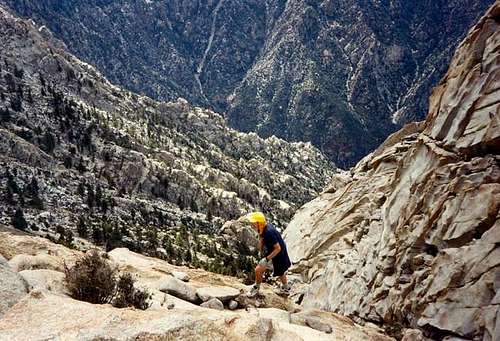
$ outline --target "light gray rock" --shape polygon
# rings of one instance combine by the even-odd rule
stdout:
[[[219,299],[215,298],[212,298],[207,301],[202,303],[200,306],[202,307],[219,310],[224,310],[224,308],[223,304]]]
[[[258,246],[258,239],[257,234],[249,225],[239,221],[226,221],[220,230],[220,234],[229,242],[236,248],[236,242],[241,242],[247,247],[251,250],[257,250]]]
[[[21,276],[12,270],[12,269],[3,257],[0,256],[0,319],[8,310],[8,309],[18,302],[18,301],[28,293],[27,286],[25,282]]]
[[[199,302],[199,298],[196,293],[196,290],[189,285],[178,279],[172,276],[166,276],[160,280],[157,284],[158,290],[163,292],[193,303]]]
[[[240,295],[240,290],[230,287],[216,286],[212,286],[210,287],[206,287],[198,288],[196,291],[197,296],[203,301],[206,302],[212,298],[216,298],[223,302],[227,302],[235,298]]]
[[[190,278],[188,274],[184,272],[178,271],[172,271],[172,275],[176,278],[184,282],[189,282]]]
[[[328,324],[320,320],[319,318],[315,317],[306,317],[305,321],[306,325],[314,329],[327,333],[327,334],[332,333],[332,327]]]
[[[148,290],[152,295],[153,306],[146,310],[114,308],[110,305],[91,304],[45,290],[33,290],[23,298],[0,319],[0,340],[24,340],[33,339],[33,334],[38,339],[53,339],[55,334],[59,339],[70,340],[86,339],[91,335],[93,339],[119,340],[130,339],[209,339],[252,340],[263,340],[262,329],[270,331],[259,321],[263,317],[272,320],[273,328],[268,340],[331,340],[328,335],[305,326],[290,324],[287,311],[282,298],[277,296],[273,298],[272,289],[264,285],[264,290],[268,299],[264,305],[273,308],[226,311],[207,309],[157,290],[161,279],[166,279],[165,274],[179,269],[163,260],[135,253],[124,248],[118,248],[108,253],[109,259],[120,272],[129,272],[133,274],[137,285]],[[3,233],[0,225],[0,254],[16,255],[41,250],[52,255],[57,254],[60,261],[68,262],[83,254],[29,234],[16,235],[10,231]],[[336,336],[341,339],[389,341],[389,338],[377,331],[354,324],[350,319],[337,317]],[[193,286],[205,285],[210,287],[211,283],[222,281],[229,286],[241,286],[240,279],[219,275],[199,269],[185,270],[192,278]],[[27,270],[26,273],[50,273],[45,270]],[[0,263],[5,263],[0,257]],[[327,313],[329,317],[335,314]]]
[[[38,270],[24,270],[19,272],[19,274],[26,282],[30,291],[33,290],[45,290],[50,291],[57,294],[68,294],[64,282],[65,275],[61,272],[52,270],[42,269]]]
[[[231,310],[234,310],[238,308],[238,303],[236,301],[232,300],[230,300],[228,304],[228,308]]]
[[[407,329],[403,332],[403,336],[401,341],[428,341],[429,339],[424,336],[422,331],[417,329]]]
[[[63,271],[64,268],[62,263],[57,257],[47,254],[40,253],[36,255],[22,254],[16,255],[8,261],[10,265],[14,271],[19,272],[25,270],[31,270],[44,269],[58,271]]]

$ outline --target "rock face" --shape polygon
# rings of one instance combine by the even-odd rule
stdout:
[[[184,100],[168,103],[160,102],[125,91],[109,83],[97,70],[68,53],[63,44],[35,26],[31,21],[18,19],[0,7],[0,115],[0,223],[8,225],[16,221],[19,227],[52,238],[67,245],[86,246],[85,240],[75,240],[78,236],[110,249],[122,246],[186,264],[194,262],[198,266],[220,265],[225,260],[217,259],[207,245],[217,246],[230,259],[237,259],[216,234],[224,222],[256,209],[265,210],[277,225],[284,227],[296,208],[317,195],[334,171],[332,164],[310,143],[289,143],[275,137],[264,139],[254,134],[244,134],[229,128],[222,116],[209,110],[193,107]]]
[[[293,219],[284,234],[295,269],[308,284],[302,304],[307,307],[316,307],[387,325],[421,329],[427,337],[440,338],[451,336],[467,339],[496,340],[500,338],[499,322],[500,268],[500,222],[499,218],[500,196],[500,2],[497,1],[461,44],[454,57],[447,75],[434,90],[430,100],[430,111],[425,123],[409,125],[389,138],[378,150],[361,161],[350,173],[350,179],[336,177],[329,188],[316,199],[302,207]]]
[[[232,126],[247,131],[255,131],[264,136],[274,135],[291,140],[310,141],[319,147],[341,166],[351,165],[372,150],[402,123],[423,118],[427,110],[427,99],[431,88],[444,74],[452,54],[459,41],[494,0],[446,0],[441,2],[396,0],[388,1],[323,0],[317,1],[289,0],[220,0],[210,1],[188,0],[150,1],[72,1],[0,0],[20,15],[34,19],[39,26],[42,34],[50,36],[47,27],[79,57],[95,65],[113,82],[156,99],[173,100],[182,97],[197,105],[209,106],[226,113]]]
[[[207,340],[329,340],[359,340],[388,341],[393,340],[373,328],[357,325],[350,320],[332,313],[307,312],[292,314],[294,323],[290,320],[288,311],[276,308],[263,308],[224,310],[222,302],[215,298],[199,306],[158,291],[157,282],[167,274],[180,270],[190,276],[190,284],[197,288],[224,287],[234,290],[246,287],[237,279],[200,270],[175,266],[161,260],[135,253],[120,247],[108,253],[109,259],[120,272],[130,272],[140,286],[153,294],[153,305],[145,311],[126,308],[120,309],[107,305],[96,305],[71,299],[64,290],[54,292],[52,285],[59,281],[60,275],[49,269],[22,270],[21,274],[28,279],[30,293],[26,296],[26,287],[19,297],[3,283],[14,276],[21,277],[11,270],[4,271],[7,261],[0,257],[0,308],[0,340],[56,339],[71,340],[162,340],[166,339]],[[10,259],[28,254],[35,256],[42,254],[58,255],[60,262],[71,262],[82,253],[49,242],[42,238],[19,233],[12,229],[0,229],[0,253]],[[311,316],[332,327],[332,334],[326,334],[309,327],[302,321]],[[263,287],[266,292],[271,290],[265,283]],[[10,302],[12,306],[4,306],[5,302]],[[16,282],[15,288],[20,288]]]
[[[22,277],[11,269],[7,261],[0,255],[0,319],[5,314],[8,309],[19,301],[23,297],[28,293],[27,286]]]

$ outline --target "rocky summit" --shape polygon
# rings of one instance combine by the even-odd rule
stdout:
[[[0,226],[0,258],[0,284],[0,297],[8,297],[7,301],[0,301],[0,340],[5,341],[34,340],[236,340],[312,340],[349,340],[394,341],[374,326],[362,326],[343,316],[314,309],[303,309],[274,294],[271,286],[264,285],[262,299],[250,301],[237,298],[247,288],[235,278],[215,274],[201,270],[174,266],[161,260],[140,255],[123,248],[117,248],[107,254],[107,259],[118,271],[131,273],[137,286],[152,294],[148,309],[116,308],[108,304],[92,304],[73,299],[68,294],[63,272],[64,266],[74,264],[82,253],[34,236]],[[180,288],[172,288],[167,293],[161,284],[180,273],[190,278],[187,282],[179,281],[200,300],[194,303],[179,297]],[[230,304],[217,299],[234,298],[231,311]],[[212,298],[204,303],[200,303],[207,295]],[[19,268],[18,259],[24,259]],[[48,271],[53,275],[44,276]],[[214,305],[205,303],[218,302]]]
[[[296,273],[301,275],[305,283],[296,294],[305,307],[326,309],[361,320],[384,324],[405,340],[443,339],[448,340],[500,340],[500,334],[500,214],[500,4],[498,0],[459,46],[447,74],[434,89],[430,101],[429,113],[425,122],[408,125],[387,139],[376,151],[365,158],[353,170],[335,176],[323,194],[300,209],[284,233]]]
[[[264,139],[254,133],[246,134],[228,128],[223,117],[211,111],[192,106],[182,99],[172,102],[160,102],[122,90],[108,82],[97,70],[68,53],[63,43],[53,37],[48,30],[38,28],[30,21],[18,19],[0,6],[0,200],[0,222],[40,234],[67,245],[85,244],[87,240],[110,249],[119,246],[126,246],[136,251],[174,259],[180,263],[229,264],[220,257],[226,243],[216,233],[226,220],[238,217],[254,209],[265,210],[278,226],[284,227],[296,209],[319,193],[334,172],[334,166],[310,143],[289,143],[275,137]]]
[[[467,31],[494,0],[473,0],[412,1],[404,0],[365,1],[345,0],[209,0],[119,0],[95,1],[53,0],[47,1],[25,0],[0,0],[19,15],[34,19],[40,30],[46,32],[48,28],[67,45],[71,52],[100,69],[112,82],[156,99],[174,100],[181,96],[192,103],[225,112],[232,126],[244,131],[256,131],[262,136],[274,135],[293,141],[310,141],[341,167],[351,166],[376,147],[403,123],[424,118],[431,88],[444,75],[453,51]]]

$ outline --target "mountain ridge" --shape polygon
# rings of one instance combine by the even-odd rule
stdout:
[[[431,87],[443,76],[454,48],[466,32],[493,1],[479,0],[472,3],[462,0],[450,0],[435,2],[382,1],[378,2],[337,0],[303,1],[266,0],[210,1],[93,1],[89,2],[61,1],[1,0],[21,16],[32,18],[40,25],[45,25],[67,44],[72,52],[101,69],[111,80],[134,91],[144,93],[154,98],[172,100],[182,97],[194,104],[212,107],[219,112],[224,112],[232,127],[245,131],[254,131],[265,137],[273,135],[292,141],[310,141],[340,167],[347,168],[373,150],[404,123],[424,118]]]

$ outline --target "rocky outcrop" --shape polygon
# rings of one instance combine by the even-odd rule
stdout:
[[[95,65],[114,83],[156,99],[174,100],[181,96],[194,104],[215,108],[219,112],[226,112],[231,125],[245,131],[255,131],[264,136],[274,135],[294,141],[311,141],[341,167],[351,165],[372,150],[402,123],[422,119],[427,111],[427,99],[432,86],[443,76],[455,48],[466,32],[494,0],[423,2],[400,0],[383,1],[325,0],[254,0],[210,1],[190,0],[144,1],[129,0],[96,2],[17,0],[0,0],[19,15],[33,19],[44,36],[61,38],[71,51],[83,60]]]
[[[98,340],[128,340],[132,339],[147,340],[155,339],[226,340],[359,340],[388,341],[393,340],[374,328],[357,325],[349,319],[331,313],[315,311],[300,312],[290,304],[289,310],[280,309],[278,304],[258,308],[249,306],[243,309],[233,305],[232,310],[225,310],[222,302],[214,297],[200,306],[158,291],[158,281],[171,273],[182,272],[190,277],[189,283],[180,282],[195,288],[202,288],[212,296],[220,296],[222,287],[225,293],[246,288],[238,279],[201,270],[175,266],[161,260],[135,253],[120,247],[108,253],[109,260],[119,271],[131,273],[138,286],[152,293],[152,305],[144,311],[130,308],[117,309],[109,305],[91,304],[69,298],[65,290],[58,290],[65,286],[60,274],[48,269],[23,270],[19,273],[28,280],[29,285],[16,301],[5,301],[2,294],[14,294],[3,286],[5,278],[9,279],[2,270],[7,261],[0,258],[1,307],[0,340],[40,340],[45,339]],[[33,256],[44,254],[57,254],[61,263],[70,262],[82,253],[49,242],[41,238],[19,233],[12,229],[4,228],[1,233],[0,253],[12,259],[29,253]],[[267,303],[283,302],[283,298],[272,294],[271,286],[263,285],[263,293],[270,298]],[[331,334],[320,331],[326,325],[330,326]],[[4,302],[13,303],[4,310]],[[20,276],[10,270],[11,275]],[[31,291],[26,296],[26,289]]]
[[[25,282],[22,277],[11,269],[7,261],[0,255],[0,319],[4,315],[9,308],[15,304],[23,297],[28,293],[27,286]]]
[[[337,176],[325,192],[299,210],[284,233],[296,273],[300,273],[307,284],[302,290],[304,306],[325,309],[361,319],[391,326],[393,333],[403,328],[419,328],[427,337],[440,338],[451,336],[466,339],[495,340],[499,339],[500,251],[499,247],[500,227],[500,124],[500,2],[497,1],[461,44],[454,57],[447,75],[433,91],[428,118],[423,124],[412,124],[390,137],[378,150],[364,159],[348,174]],[[415,335],[419,332],[407,331],[405,336]]]
[[[184,272],[178,271],[173,271],[172,274],[172,276],[184,282],[189,282],[190,278],[188,274]]]
[[[240,247],[240,243],[241,244],[248,248],[250,252],[254,253],[258,251],[258,237],[257,233],[253,230],[251,226],[238,221],[226,221],[218,233],[230,244],[230,246],[236,249]]]

